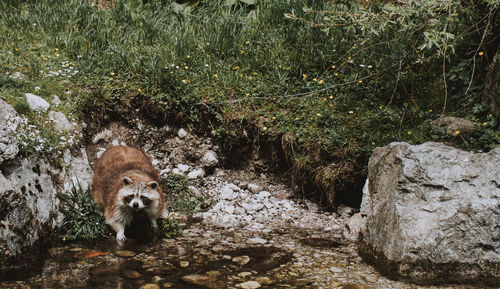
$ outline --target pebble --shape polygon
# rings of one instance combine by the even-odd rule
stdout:
[[[142,276],[138,271],[132,270],[127,269],[127,270],[122,271],[122,274],[126,277],[130,279],[137,279],[141,277]]]
[[[142,289],[160,289],[160,286],[157,284],[151,283],[147,283],[140,287]]]
[[[250,182],[247,186],[247,189],[253,193],[257,193],[261,191],[261,187],[259,185],[251,183]]]
[[[268,241],[264,239],[257,237],[255,238],[251,238],[247,240],[247,244],[253,245],[260,244],[266,244]]]
[[[214,289],[220,288],[219,284],[217,284],[217,280],[213,277],[209,276],[194,274],[190,274],[192,275],[187,275],[183,277],[182,276],[182,281],[188,284],[190,284],[200,286],[207,288]]]
[[[199,168],[201,169],[198,169],[194,170],[189,173],[188,173],[187,177],[190,179],[195,179],[203,177],[205,173],[203,169]]]
[[[188,134],[186,130],[182,128],[178,130],[178,136],[180,139],[184,139],[187,135]]]
[[[345,271],[340,268],[334,267],[330,267],[329,270],[334,273],[342,273]]]
[[[185,268],[189,266],[189,261],[180,261],[179,263],[182,268]]]
[[[268,277],[258,277],[254,279],[256,280],[255,281],[263,285],[269,285],[275,283]]]
[[[271,197],[271,193],[267,191],[261,191],[261,193],[260,191],[256,197],[261,200],[269,197],[270,195]]]
[[[211,150],[208,150],[203,156],[201,160],[204,165],[204,166],[211,167],[217,166],[219,162],[217,156],[215,152]]]
[[[239,256],[232,258],[232,262],[236,263],[242,266],[248,264],[250,261],[250,257],[246,255],[242,255],[244,256]]]
[[[252,272],[242,272],[238,273],[238,276],[244,278],[252,275]]]
[[[184,173],[188,171],[190,167],[189,165],[182,164],[178,164],[176,167],[182,172]]]
[[[118,256],[123,257],[132,257],[136,255],[136,253],[131,251],[127,251],[123,250],[125,251],[117,251],[114,253]]]
[[[240,283],[236,285],[238,287],[244,289],[254,289],[262,287],[260,286],[262,285],[255,281],[249,281],[241,283]]]
[[[219,197],[224,200],[231,200],[235,199],[238,195],[230,188],[228,187],[224,187]]]

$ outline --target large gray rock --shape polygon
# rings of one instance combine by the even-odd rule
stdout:
[[[60,211],[58,198],[55,193],[69,191],[78,181],[85,189],[90,183],[92,174],[85,151],[82,149],[78,154],[72,155],[69,150],[65,151],[60,161],[54,165],[43,159],[21,159],[10,165],[2,167],[0,175],[0,279],[11,272],[18,270],[28,270],[26,266],[35,264],[41,253],[40,246],[54,235],[54,230],[61,222],[63,217]]]
[[[416,283],[473,283],[500,284],[500,147],[488,153],[475,153],[463,151],[438,143],[427,143],[420,145],[410,145],[406,143],[393,143],[387,146],[375,149],[369,163],[368,178],[364,191],[361,212],[364,217],[361,227],[359,250],[362,256],[386,273]]]
[[[4,101],[0,99],[0,164],[5,161],[13,158],[17,155],[18,151],[18,144],[15,132],[19,124],[20,119],[16,111],[8,104]]]

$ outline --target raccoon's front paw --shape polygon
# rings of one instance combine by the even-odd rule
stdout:
[[[156,220],[152,220],[154,221],[151,221],[151,226],[154,232],[157,233],[159,230]]]
[[[118,232],[120,233],[117,233],[116,239],[119,243],[123,243],[126,239],[126,238],[123,232]]]

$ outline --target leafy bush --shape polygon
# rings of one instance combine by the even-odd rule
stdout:
[[[60,227],[60,237],[64,240],[90,240],[100,238],[108,238],[112,232],[106,223],[101,211],[94,202],[89,187],[85,190],[79,185],[75,184],[70,192],[66,194],[58,194],[59,199],[61,200],[64,217],[63,221]]]

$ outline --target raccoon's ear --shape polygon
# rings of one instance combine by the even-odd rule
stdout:
[[[148,183],[147,182],[147,186],[148,186],[152,189],[156,189],[158,187],[158,183],[156,181],[152,181]]]
[[[132,179],[126,176],[124,178],[123,176],[122,182],[124,186],[126,186],[133,183]]]

